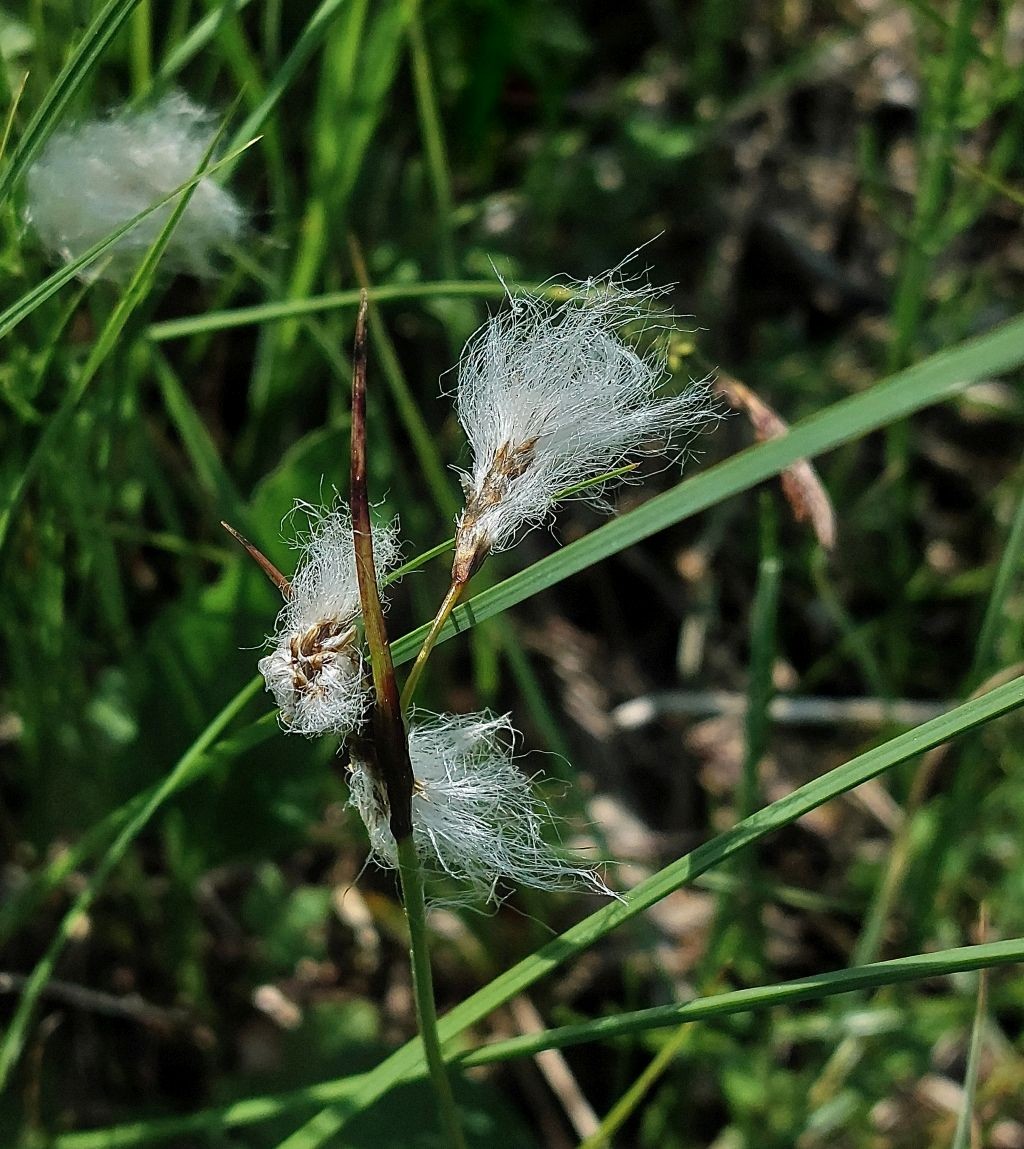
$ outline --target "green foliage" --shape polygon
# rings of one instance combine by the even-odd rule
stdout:
[[[434,959],[444,1048],[470,1145],[541,1144],[564,1117],[526,1100],[511,1075],[464,1076],[561,1046],[595,1117],[576,1130],[584,1145],[890,1147],[984,1143],[999,1121],[1024,1124],[1021,980],[998,968],[1024,959],[1024,763],[1020,735],[1024,511],[1019,378],[1024,356],[1018,241],[1024,104],[1009,7],[960,2],[874,15],[714,4],[600,12],[543,3],[310,2],[59,0],[0,12],[0,58],[10,120],[0,160],[0,667],[1,984],[0,1143],[83,1149],[153,1143],[282,1146],[438,1144],[420,1042],[411,1039],[401,913],[391,881],[362,865],[366,845],[350,821],[337,746],[281,737],[254,664],[280,599],[218,528],[226,518],[289,574],[289,509],[347,484],[349,348],[361,274],[372,288],[368,483],[380,517],[400,513],[412,571],[388,591],[395,663],[410,663],[443,591],[463,440],[437,383],[504,289],[491,270],[536,290],[552,273],[597,274],[664,229],[642,258],[703,329],[672,344],[673,387],[715,365],[747,382],[793,425],[789,435],[753,446],[738,415],[701,444],[684,477],[649,474],[606,521],[570,507],[557,523],[564,546],[539,537],[493,562],[447,624],[423,694],[437,704],[513,708],[530,744],[570,756],[544,770],[581,786],[547,788],[573,839],[602,808],[615,815],[590,833],[607,855],[629,814],[646,831],[647,855],[619,860],[627,898],[598,909],[570,897],[521,900],[526,915],[439,917]],[[127,98],[138,103],[177,84],[223,113],[227,132],[209,167],[251,207],[250,232],[209,283],[166,279],[158,262],[185,198],[126,289],[74,282],[135,219],[67,267],[49,267],[23,218],[23,176],[53,131]],[[704,753],[669,711],[626,734],[615,706],[633,697],[666,707],[699,689],[749,698],[746,718]],[[828,559],[775,493],[774,478],[799,459],[815,458],[839,518],[839,549]],[[876,704],[878,725],[787,726],[772,700],[833,698]],[[502,1010],[528,990],[546,1020],[541,1030],[511,1037]],[[936,1112],[914,1092],[937,1077],[963,1089],[959,1111]],[[901,722],[895,701],[937,701],[936,718]],[[157,1024],[131,1014],[132,995],[166,1013]],[[257,1006],[268,986],[295,1014]]]

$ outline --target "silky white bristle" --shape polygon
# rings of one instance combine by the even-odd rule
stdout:
[[[476,713],[464,715],[414,715],[409,730],[410,757],[416,784],[412,805],[413,837],[418,855],[427,875],[446,876],[467,886],[465,893],[445,901],[484,901],[497,904],[507,896],[512,886],[523,885],[544,890],[579,888],[612,894],[596,872],[566,862],[543,838],[544,828],[553,822],[548,807],[535,796],[529,779],[513,761],[514,732],[509,717]],[[389,826],[386,804],[371,768],[353,756],[349,803],[357,808],[368,830],[373,859],[387,868],[397,867],[397,847]]]
[[[213,115],[176,91],[146,110],[119,109],[103,119],[78,124],[52,134],[26,176],[26,216],[45,246],[69,263],[124,223],[174,191],[197,173],[218,129]],[[206,276],[213,272],[213,254],[224,245],[238,239],[245,225],[245,213],[232,195],[207,176],[197,185],[163,255],[165,268]],[[83,279],[105,278],[123,282],[138,266],[174,210],[171,201],[142,220],[81,274]]]
[[[295,511],[306,515],[308,527],[294,543],[300,553],[289,596],[278,617],[271,653],[259,661],[259,668],[279,708],[281,725],[288,731],[311,737],[326,734],[345,735],[360,725],[369,702],[356,623],[361,611],[350,510],[338,501],[330,508],[317,508],[297,502]],[[401,552],[396,522],[373,529],[374,559],[378,580],[397,563]]]
[[[645,327],[662,326],[669,317],[657,310],[656,301],[665,291],[624,279],[616,272],[585,283],[566,282],[569,298],[559,304],[530,294],[511,296],[507,308],[490,319],[468,342],[460,364],[456,396],[458,416],[472,448],[472,465],[463,477],[467,503],[459,522],[457,553],[499,551],[513,544],[525,529],[546,519],[561,492],[620,467],[632,456],[677,450],[716,414],[707,381],[695,383],[678,396],[658,393],[666,374],[664,355],[642,351],[624,341],[620,330],[631,321]],[[592,487],[581,497],[599,500],[601,491]]]

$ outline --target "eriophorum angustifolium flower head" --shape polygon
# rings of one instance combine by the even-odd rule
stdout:
[[[346,735],[361,723],[370,697],[365,683],[357,622],[361,610],[350,512],[346,505],[337,501],[331,508],[317,508],[298,502],[294,511],[306,515],[309,527],[294,543],[301,552],[288,597],[277,619],[272,652],[259,661],[259,668],[279,708],[283,728],[310,737],[326,734]],[[373,530],[374,560],[379,578],[396,564],[401,552],[396,521]]]
[[[513,756],[515,734],[508,715],[497,717],[485,712],[460,715],[413,714],[409,730],[409,753],[416,785],[412,805],[413,835],[416,851],[427,874],[448,877],[467,886],[465,893],[444,900],[450,902],[481,900],[497,904],[508,894],[511,886],[523,885],[545,890],[585,888],[605,894],[612,894],[596,872],[564,860],[542,835],[553,820],[545,804],[535,796],[530,779],[516,767]],[[357,808],[367,828],[373,860],[390,869],[397,866],[397,847],[389,826],[387,804],[371,765],[360,761],[354,750],[350,778],[351,804]]]
[[[53,134],[27,174],[27,217],[44,245],[66,261],[72,261],[111,232],[185,183],[198,171],[218,128],[214,116],[178,92],[169,93],[148,110],[119,109],[105,118],[77,124]],[[196,187],[164,254],[165,267],[204,276],[212,272],[212,255],[218,248],[237,239],[244,228],[245,213],[232,195],[207,176]],[[137,267],[165,224],[174,206],[170,202],[141,221],[83,273],[83,278],[125,279]]]
[[[538,524],[549,514],[560,492],[619,467],[631,456],[680,447],[716,414],[707,382],[693,383],[679,395],[660,392],[666,374],[664,354],[628,343],[621,329],[631,323],[642,330],[665,326],[669,318],[656,304],[665,291],[623,277],[617,270],[593,281],[564,283],[569,298],[555,303],[535,295],[516,295],[471,338],[460,362],[456,398],[458,416],[472,448],[472,465],[462,478],[467,500],[458,524],[453,580],[465,581],[488,553],[509,547],[524,528]]]

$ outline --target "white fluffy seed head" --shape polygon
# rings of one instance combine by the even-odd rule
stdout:
[[[119,109],[104,119],[81,123],[53,134],[27,174],[26,215],[45,247],[68,262],[78,257],[98,241],[190,179],[198,170],[218,129],[214,115],[174,91],[147,110]],[[209,178],[204,178],[196,187],[163,255],[166,268],[204,276],[213,273],[212,254],[225,244],[237,240],[245,227],[245,213],[233,196]],[[145,218],[81,274],[84,279],[105,278],[123,282],[137,267],[174,210],[172,201]]]
[[[642,330],[665,326],[670,317],[656,305],[666,290],[623,278],[618,269],[594,281],[564,283],[570,297],[560,303],[527,294],[510,297],[507,308],[490,319],[468,342],[460,364],[456,396],[457,413],[472,448],[472,465],[462,478],[467,502],[459,522],[454,576],[468,575],[485,554],[512,546],[524,528],[537,525],[550,513],[560,492],[622,466],[631,456],[677,450],[716,414],[708,382],[694,383],[678,396],[658,393],[666,374],[664,353],[640,350],[623,339],[622,328],[631,322]],[[600,491],[591,487],[584,497],[599,500]]]
[[[294,542],[300,553],[289,596],[278,617],[270,654],[259,661],[259,669],[279,708],[283,729],[310,737],[326,734],[346,735],[361,724],[370,697],[365,683],[357,622],[361,610],[350,511],[338,501],[331,508],[317,508],[298,502],[294,511],[305,515],[308,527]],[[373,530],[374,557],[378,580],[397,563],[401,553],[396,521]]]
[[[514,731],[508,717],[476,713],[464,715],[414,715],[409,731],[410,758],[416,783],[412,807],[413,835],[417,853],[428,875],[450,878],[467,886],[465,893],[443,899],[449,903],[481,900],[498,905],[516,884],[546,890],[581,888],[612,894],[596,872],[568,863],[543,838],[544,829],[553,822],[548,807],[535,796],[529,779],[513,761]],[[397,868],[397,847],[389,826],[386,800],[370,766],[353,756],[349,803],[357,808],[367,828],[373,859],[386,868]]]

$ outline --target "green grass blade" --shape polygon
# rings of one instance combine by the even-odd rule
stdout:
[[[355,309],[359,304],[360,291],[356,289],[280,301],[153,323],[148,330],[148,337],[159,342],[240,327],[289,320],[322,312],[345,309]],[[376,303],[441,298],[504,298],[507,292],[501,283],[490,280],[477,281],[445,281],[371,286],[367,291],[369,300]],[[540,285],[528,285],[514,290],[542,292]]]
[[[232,13],[241,13],[253,0],[228,0],[221,3],[193,26],[186,36],[182,38],[166,56],[157,73],[156,84],[166,85],[209,44],[216,35],[224,19]]]
[[[0,174],[0,203],[5,200],[62,118],[70,102],[99,59],[141,0],[111,0],[98,13],[51,87],[14,148],[7,164]]]
[[[1008,370],[1024,362],[1024,318],[1018,318],[989,333],[934,356],[859,394],[843,400],[795,424],[785,436],[759,444],[683,483],[470,599],[456,609],[438,638],[441,643],[471,625],[503,611],[682,520],[773,477],[801,458],[810,458],[876,430],[954,394],[974,382]],[[429,628],[427,623],[394,643],[396,665],[413,658]]]
[[[965,1079],[963,1100],[951,1149],[971,1149],[973,1118],[986,1024],[988,989],[988,981],[987,970],[983,968],[979,975],[975,1012],[972,1028]]]
[[[562,1027],[486,1045],[454,1059],[465,1068],[534,1055],[545,1050],[645,1033],[649,1030],[831,997],[836,995],[963,972],[986,969],[1024,961],[1024,937],[1004,941],[916,955],[805,977],[773,986],[760,986],[720,994],[684,1004],[655,1007]]]
[[[990,666],[995,648],[998,634],[1003,622],[1005,608],[1010,590],[1024,560],[1024,488],[1022,488],[985,611],[975,648],[972,664],[967,681],[967,688],[971,689],[981,684]]]
[[[244,521],[243,503],[232,478],[225,467],[209,430],[197,411],[180,379],[159,349],[152,349],[152,362],[165,407],[181,439],[201,487],[218,508],[218,514],[236,522]]]
[[[268,84],[261,102],[247,117],[237,131],[232,141],[233,148],[258,132],[290,85],[303,73],[311,58],[329,31],[331,23],[339,12],[350,0],[324,0],[304,26],[289,55],[281,64]]]
[[[408,32],[413,79],[421,133],[437,210],[438,242],[442,272],[449,277],[455,274],[456,264],[453,233],[454,199],[441,115],[435,93],[435,87],[428,48],[421,15],[417,12],[410,21]]]

